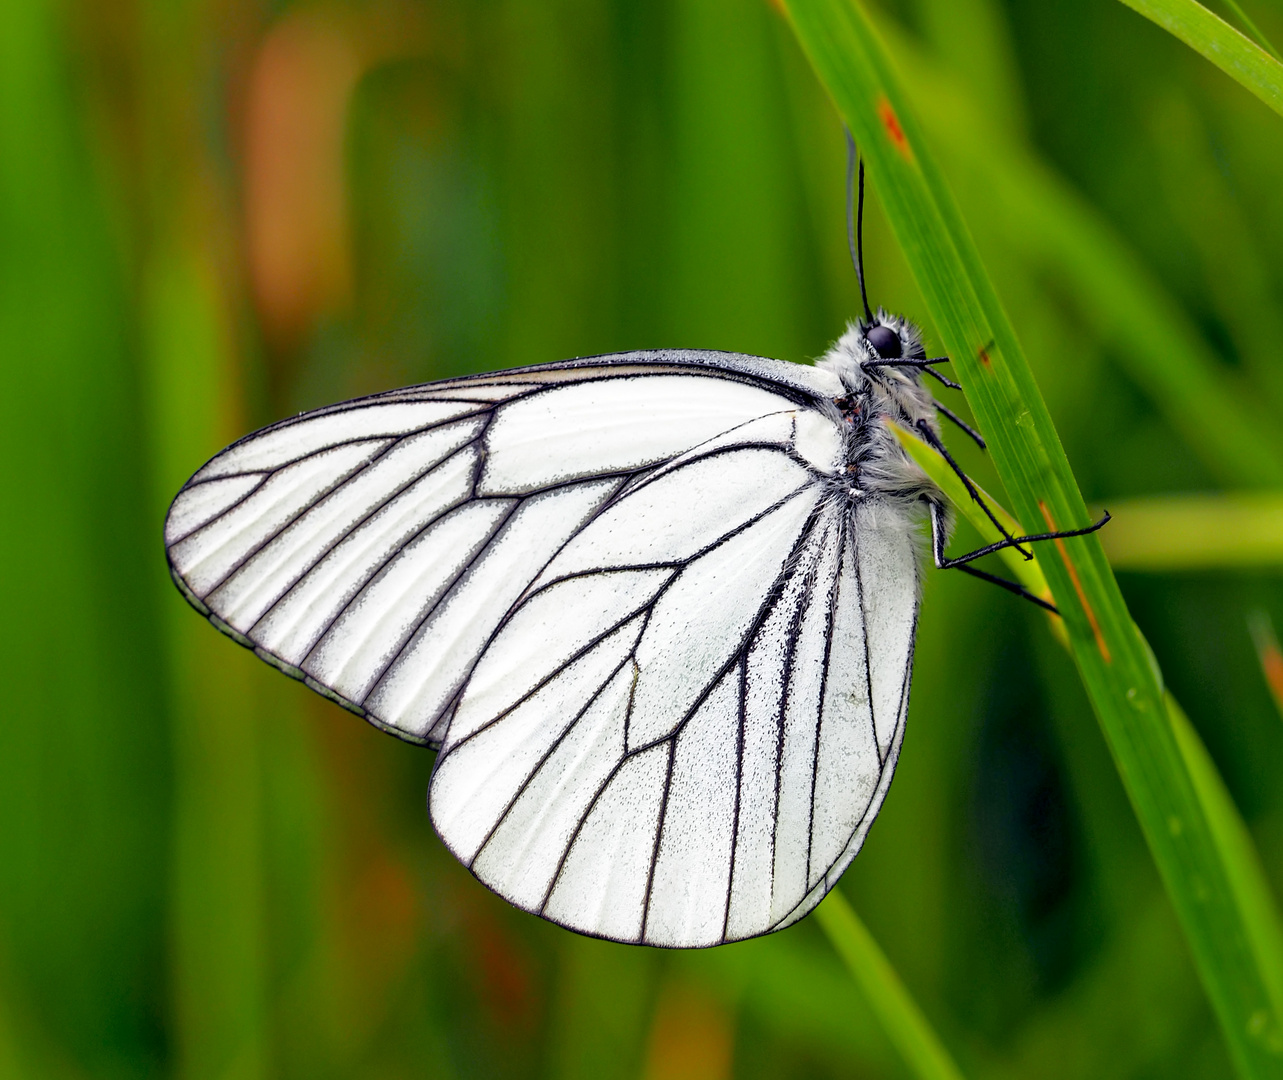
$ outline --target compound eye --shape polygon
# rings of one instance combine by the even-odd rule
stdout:
[[[870,328],[866,333],[866,340],[876,351],[879,357],[883,359],[899,359],[902,355],[902,346],[900,336],[892,329],[884,325],[879,324]]]

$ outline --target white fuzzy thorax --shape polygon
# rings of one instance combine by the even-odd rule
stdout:
[[[882,358],[868,340],[868,332],[878,325],[893,330],[900,338],[902,359],[925,359],[920,330],[908,320],[879,308],[872,323],[852,322],[815,366],[834,372],[848,392],[849,412],[859,411],[857,420],[848,419],[850,433],[847,446],[848,473],[854,478],[858,498],[876,506],[880,527],[912,534],[921,557],[927,556],[921,526],[926,516],[926,499],[944,508],[950,528],[952,521],[944,494],[903,449],[889,425],[893,422],[921,439],[917,425],[922,420],[938,439],[940,432],[936,403],[924,383],[922,368],[881,366]]]

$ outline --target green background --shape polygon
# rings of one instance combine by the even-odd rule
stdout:
[[[506,907],[446,855],[423,813],[431,754],[380,734],[255,661],[189,612],[167,580],[158,530],[169,498],[201,461],[242,432],[300,409],[412,381],[619,349],[673,346],[731,349],[804,361],[821,353],[859,306],[845,247],[841,126],[778,11],[763,0],[456,0],[274,5],[242,0],[12,1],[0,6],[0,515],[0,1076],[899,1077],[904,1069],[813,919],[772,938],[695,954],[667,954],[580,939]],[[905,0],[874,11],[1027,352],[1085,494],[1094,504],[1164,493],[1273,486],[1283,392],[1283,133],[1277,116],[1179,43],[1112,0]],[[969,1077],[1226,1076],[1230,1061],[1076,673],[1035,610],[963,576],[930,573],[924,597],[910,725],[898,777],[868,844],[841,885]],[[1250,826],[1274,885],[1283,884],[1283,729],[1254,654],[1245,617],[1259,608],[1283,620],[1277,574],[1242,570],[1123,574],[1125,597]],[[1202,361],[1243,418],[1238,443],[1261,451],[1231,460],[1215,425],[1164,386],[1163,362]],[[923,310],[872,193],[865,245],[873,301],[918,317]],[[986,461],[955,437],[956,453],[985,486],[1001,491]],[[1283,16],[1263,2],[1250,12],[1269,36],[1283,39]]]

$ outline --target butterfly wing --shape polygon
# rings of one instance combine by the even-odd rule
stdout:
[[[622,491],[559,552],[521,597],[481,657],[460,699],[434,772],[428,805],[441,838],[482,881],[515,904],[573,929],[614,940],[690,948],[758,935],[795,921],[817,904],[855,855],[887,789],[902,739],[917,603],[917,562],[909,533],[891,508],[832,498],[840,446],[828,419],[797,411],[764,417],[694,450]]]
[[[213,459],[178,494],[166,524],[167,550],[178,587],[217,626],[282,670],[400,737],[442,746],[429,795],[434,823],[446,842],[483,881],[519,906],[597,936],[683,947],[757,935],[797,919],[820,899],[856,852],[887,788],[902,732],[916,603],[916,562],[905,532],[893,519],[830,497],[841,436],[816,404],[840,392],[826,372],[731,354],[645,353],[606,357],[411,388],[304,415],[245,438]]]
[[[719,353],[651,352],[609,356],[408,388],[305,414],[247,436],[212,459],[183,487],[170,509],[164,533],[172,574],[184,596],[220,629],[314,689],[406,739],[437,744],[452,700],[501,617],[563,543],[629,479],[738,424],[832,394],[828,373],[770,360]]]

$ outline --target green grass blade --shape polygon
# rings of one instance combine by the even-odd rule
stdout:
[[[1283,115],[1283,65],[1265,49],[1194,0],[1122,0],[1126,5],[1152,21],[1188,45],[1267,104],[1274,111]]]
[[[1035,527],[1070,528],[1087,524],[1089,515],[1036,383],[945,182],[935,166],[879,42],[862,11],[849,0],[792,0],[786,5],[804,49],[860,145],[887,216],[956,369],[1019,518]],[[1225,864],[1234,854],[1223,850],[1212,829],[1167,716],[1159,672],[1126,607],[1098,539],[1086,537],[1057,542],[1041,564],[1068,632],[1074,658],[1239,1070],[1245,1076],[1283,1076],[1283,1056],[1276,1044],[1280,1028],[1265,970],[1272,958],[1258,951]]]
[[[901,1054],[913,1074],[923,1080],[961,1080],[963,1075],[859,917],[839,891],[833,890],[818,907],[816,917],[863,992],[871,1010],[876,1014],[890,1040]]]
[[[1224,858],[1227,876],[1256,955],[1263,960],[1261,968],[1276,1017],[1283,1002],[1283,925],[1249,832],[1202,742],[1173,695],[1164,694],[1172,728],[1208,824]],[[987,543],[997,541],[1001,535],[977,505],[943,457],[911,435],[896,428],[901,443]],[[1123,507],[1115,520],[1132,521],[1134,508],[1146,502],[1176,505],[1164,508],[1168,515],[1130,523],[1126,543],[1141,542],[1148,529],[1159,533],[1150,540],[1159,551],[1165,543],[1179,550],[1183,528],[1177,516],[1186,503],[1204,503],[1208,527],[1222,520],[1215,512],[1232,497],[1201,496],[1160,500],[1143,500]],[[1283,701],[1283,659],[1266,616],[1260,613],[1251,626],[1265,676],[1277,700]],[[1000,553],[1016,580],[1039,596],[1046,587],[1038,560],[1025,561],[1011,549]],[[1203,550],[1211,554],[1218,538],[1233,552],[1240,526],[1231,513],[1229,522],[1204,539]],[[1247,506],[1244,515],[1250,515],[1256,503],[1268,502],[1267,513],[1283,516],[1283,500],[1276,496],[1239,496]],[[1279,1030],[1267,1028],[1272,1014],[1264,1011],[1248,1019],[1249,1030],[1256,1030],[1278,1047]],[[987,494],[983,493],[1008,532],[1022,531],[1016,520]],[[1271,518],[1275,550],[1281,547],[1278,537],[1283,535],[1276,518]],[[1242,530],[1248,533],[1260,531],[1249,523]],[[1224,562],[1205,562],[1197,565],[1229,565]]]
[[[991,192],[993,201],[1003,208],[1000,227],[1007,241],[1039,272],[1051,270],[1075,296],[1081,317],[1092,325],[1099,340],[1112,343],[1111,357],[1145,392],[1213,473],[1229,486],[1278,487],[1283,478],[1283,444],[1269,409],[1219,362],[1190,318],[1109,224],[1066,183],[981,108],[969,88],[937,67],[886,19],[879,22],[900,72],[914,73],[907,92],[936,142],[959,166],[975,173],[974,183]]]
[[[1268,961],[1262,967],[1276,1012],[1283,1003],[1283,933],[1277,909],[1249,833],[1202,742],[1176,700],[1168,693],[1164,694],[1173,729],[1209,825],[1226,859],[1226,869],[1257,953]],[[1201,540],[1201,548],[1215,560],[1214,542],[1221,539],[1232,559],[1239,533],[1264,534],[1263,522],[1252,522],[1251,514],[1265,512],[1274,535],[1260,538],[1272,542],[1275,557],[1283,556],[1283,497],[1248,495],[1242,496],[1197,496],[1137,501],[1123,506],[1114,520],[1128,522],[1150,503],[1151,518],[1128,525],[1138,542],[1148,529],[1161,534],[1152,541],[1157,551],[1167,544],[1179,550],[1182,538],[1168,534],[1183,532],[1186,525],[1179,516],[1188,509],[1186,504],[1198,505],[1206,526],[1225,524]],[[977,505],[942,456],[905,431],[895,429],[902,444],[988,544],[1001,536]],[[1267,617],[1260,618],[1251,625],[1267,680],[1273,689],[1283,663]],[[1015,578],[1030,591],[1039,594],[1046,584],[1037,559],[1026,561],[1010,549],[1000,553]],[[1021,531],[1021,526],[1001,505],[982,492],[1008,531]],[[1227,522],[1221,515],[1227,505],[1241,502],[1241,519],[1230,510]],[[1232,565],[1223,560],[1189,564],[1206,566]],[[1254,1026],[1259,1026],[1269,1019],[1257,1017]]]
[[[1112,565],[1117,569],[1156,571],[1283,566],[1283,492],[1241,492],[1227,493],[1175,495],[1109,502],[1108,507],[1115,519],[1100,537]]]
[[[1273,45],[1241,6],[1234,0],[1223,0],[1224,6],[1229,9],[1246,30],[1249,36],[1262,48],[1277,60],[1283,63],[1283,57]]]
[[[1267,879],[1249,832],[1204,745],[1177,701],[1167,693],[1166,702],[1172,727],[1213,833],[1225,857],[1225,866],[1255,952],[1270,961],[1262,966],[1275,1017],[1283,1010],[1283,926]],[[1277,1027],[1272,1027],[1271,1014],[1263,1010],[1248,1018],[1248,1027],[1270,1041],[1274,1053],[1283,1053],[1283,1040]]]

